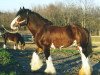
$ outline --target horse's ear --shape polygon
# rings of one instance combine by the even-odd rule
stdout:
[[[24,7],[23,5],[23,9],[26,9]]]

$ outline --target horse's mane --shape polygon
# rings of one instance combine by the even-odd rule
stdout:
[[[26,14],[27,16],[27,13],[30,14],[36,15],[37,16],[41,19],[47,24],[52,25],[53,23],[47,19],[43,17],[39,14],[35,12],[28,9],[22,8],[24,9],[19,8],[21,9],[17,12],[16,16]]]

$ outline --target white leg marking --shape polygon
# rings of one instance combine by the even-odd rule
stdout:
[[[17,48],[15,44],[14,46],[14,50],[18,49]]]
[[[3,48],[6,48],[6,45],[4,43]]]
[[[21,47],[22,46],[18,45],[18,49],[21,49]]]
[[[77,42],[78,41],[74,40],[71,46],[77,46]]]
[[[56,49],[56,48],[52,42],[51,47],[51,48]]]
[[[14,27],[14,25],[17,21],[17,19],[21,16],[17,16],[11,23],[11,29],[15,29],[14,30],[18,29],[18,27]]]
[[[41,68],[43,64],[41,59],[39,57],[37,53],[35,51],[32,56],[31,63],[30,62],[31,70],[34,71],[35,71]]]
[[[83,69],[85,73],[83,74],[87,75],[91,75],[91,69],[88,57],[85,56],[82,51],[82,47],[78,46],[80,54],[81,54],[82,65],[82,69]]]
[[[45,72],[48,73],[52,74],[56,74],[56,71],[53,64],[51,56],[49,56],[47,61],[46,59],[47,68],[46,66]]]
[[[60,49],[61,50],[64,46],[60,46],[59,50]]]

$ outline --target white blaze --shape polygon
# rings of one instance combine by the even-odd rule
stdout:
[[[14,30],[18,29],[18,27],[14,27],[14,25],[17,21],[17,19],[21,16],[17,16],[11,23],[11,29],[15,29]]]

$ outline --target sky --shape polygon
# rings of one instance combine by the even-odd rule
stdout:
[[[35,7],[41,5],[41,6],[50,4],[54,3],[52,4],[59,2],[66,3],[68,1],[70,2],[71,0],[0,0],[0,11],[12,11],[19,10],[19,8],[24,6],[25,7],[31,9],[33,7]],[[100,0],[92,0],[96,2],[94,3],[99,6],[100,6]],[[74,1],[76,0],[73,0]]]

